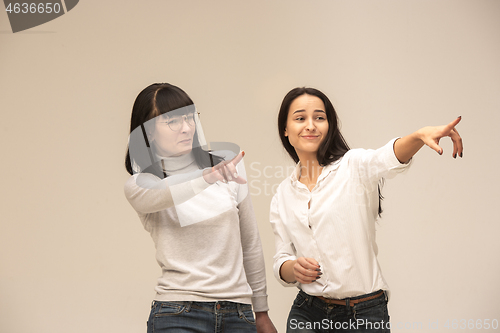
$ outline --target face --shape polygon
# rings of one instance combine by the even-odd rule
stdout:
[[[315,96],[305,94],[296,98],[291,104],[288,113],[285,135],[289,140],[290,144],[293,146],[299,157],[305,154],[316,154],[320,145],[328,133],[328,123],[324,104],[322,100]]]
[[[154,142],[158,155],[165,157],[174,157],[189,153],[192,150],[193,138],[195,131],[195,125],[193,121],[193,112],[184,116],[179,116],[169,117],[167,112],[166,114],[156,117],[154,132],[150,134],[150,142]]]

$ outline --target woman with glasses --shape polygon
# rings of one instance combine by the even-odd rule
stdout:
[[[311,88],[295,88],[286,95],[280,107],[278,118],[278,130],[284,148],[297,164],[295,171],[281,183],[272,199],[270,217],[275,236],[276,254],[274,258],[274,274],[283,286],[296,286],[300,289],[288,317],[287,332],[390,332],[390,326],[387,308],[387,296],[388,286],[382,275],[377,259],[377,245],[375,241],[375,222],[381,212],[380,182],[385,178],[391,178],[408,168],[412,156],[426,144],[441,155],[443,151],[438,144],[440,139],[449,136],[453,142],[453,157],[462,156],[463,148],[461,138],[455,127],[460,121],[460,116],[446,126],[425,127],[405,137],[392,139],[384,146],[376,150],[350,149],[339,130],[337,115],[331,102],[321,91]]]
[[[156,259],[162,269],[162,274],[159,279],[147,326],[147,332],[277,332],[268,316],[268,311],[263,253],[251,201],[244,177],[243,152],[236,154],[229,151],[207,152],[198,113],[190,97],[178,87],[165,83],[148,85],[137,97],[132,110],[129,144],[125,163],[126,169],[131,176],[125,184],[125,195],[137,213],[145,229],[150,233],[156,248]]]

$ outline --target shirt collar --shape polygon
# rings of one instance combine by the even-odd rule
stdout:
[[[339,168],[340,162],[342,159],[342,157],[337,160],[329,164],[323,168],[317,180],[317,184],[318,183],[328,176],[330,172],[334,171],[335,170]],[[291,183],[295,185],[295,184],[300,183],[299,180],[299,176],[301,164],[300,161],[296,164],[296,166],[290,177]]]

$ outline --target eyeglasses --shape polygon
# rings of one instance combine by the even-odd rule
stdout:
[[[175,132],[180,130],[185,120],[188,125],[188,126],[193,127],[195,124],[195,114],[199,118],[200,113],[196,112],[197,113],[190,113],[183,115],[168,117],[167,116],[165,121],[158,121],[161,123],[167,124],[171,130]]]

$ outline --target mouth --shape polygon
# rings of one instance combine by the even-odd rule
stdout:
[[[307,136],[300,136],[303,138],[309,140],[313,140],[318,138],[320,136],[309,135],[305,135]]]
[[[181,144],[188,144],[192,142],[192,139],[184,139],[186,140],[182,140],[177,143]]]

